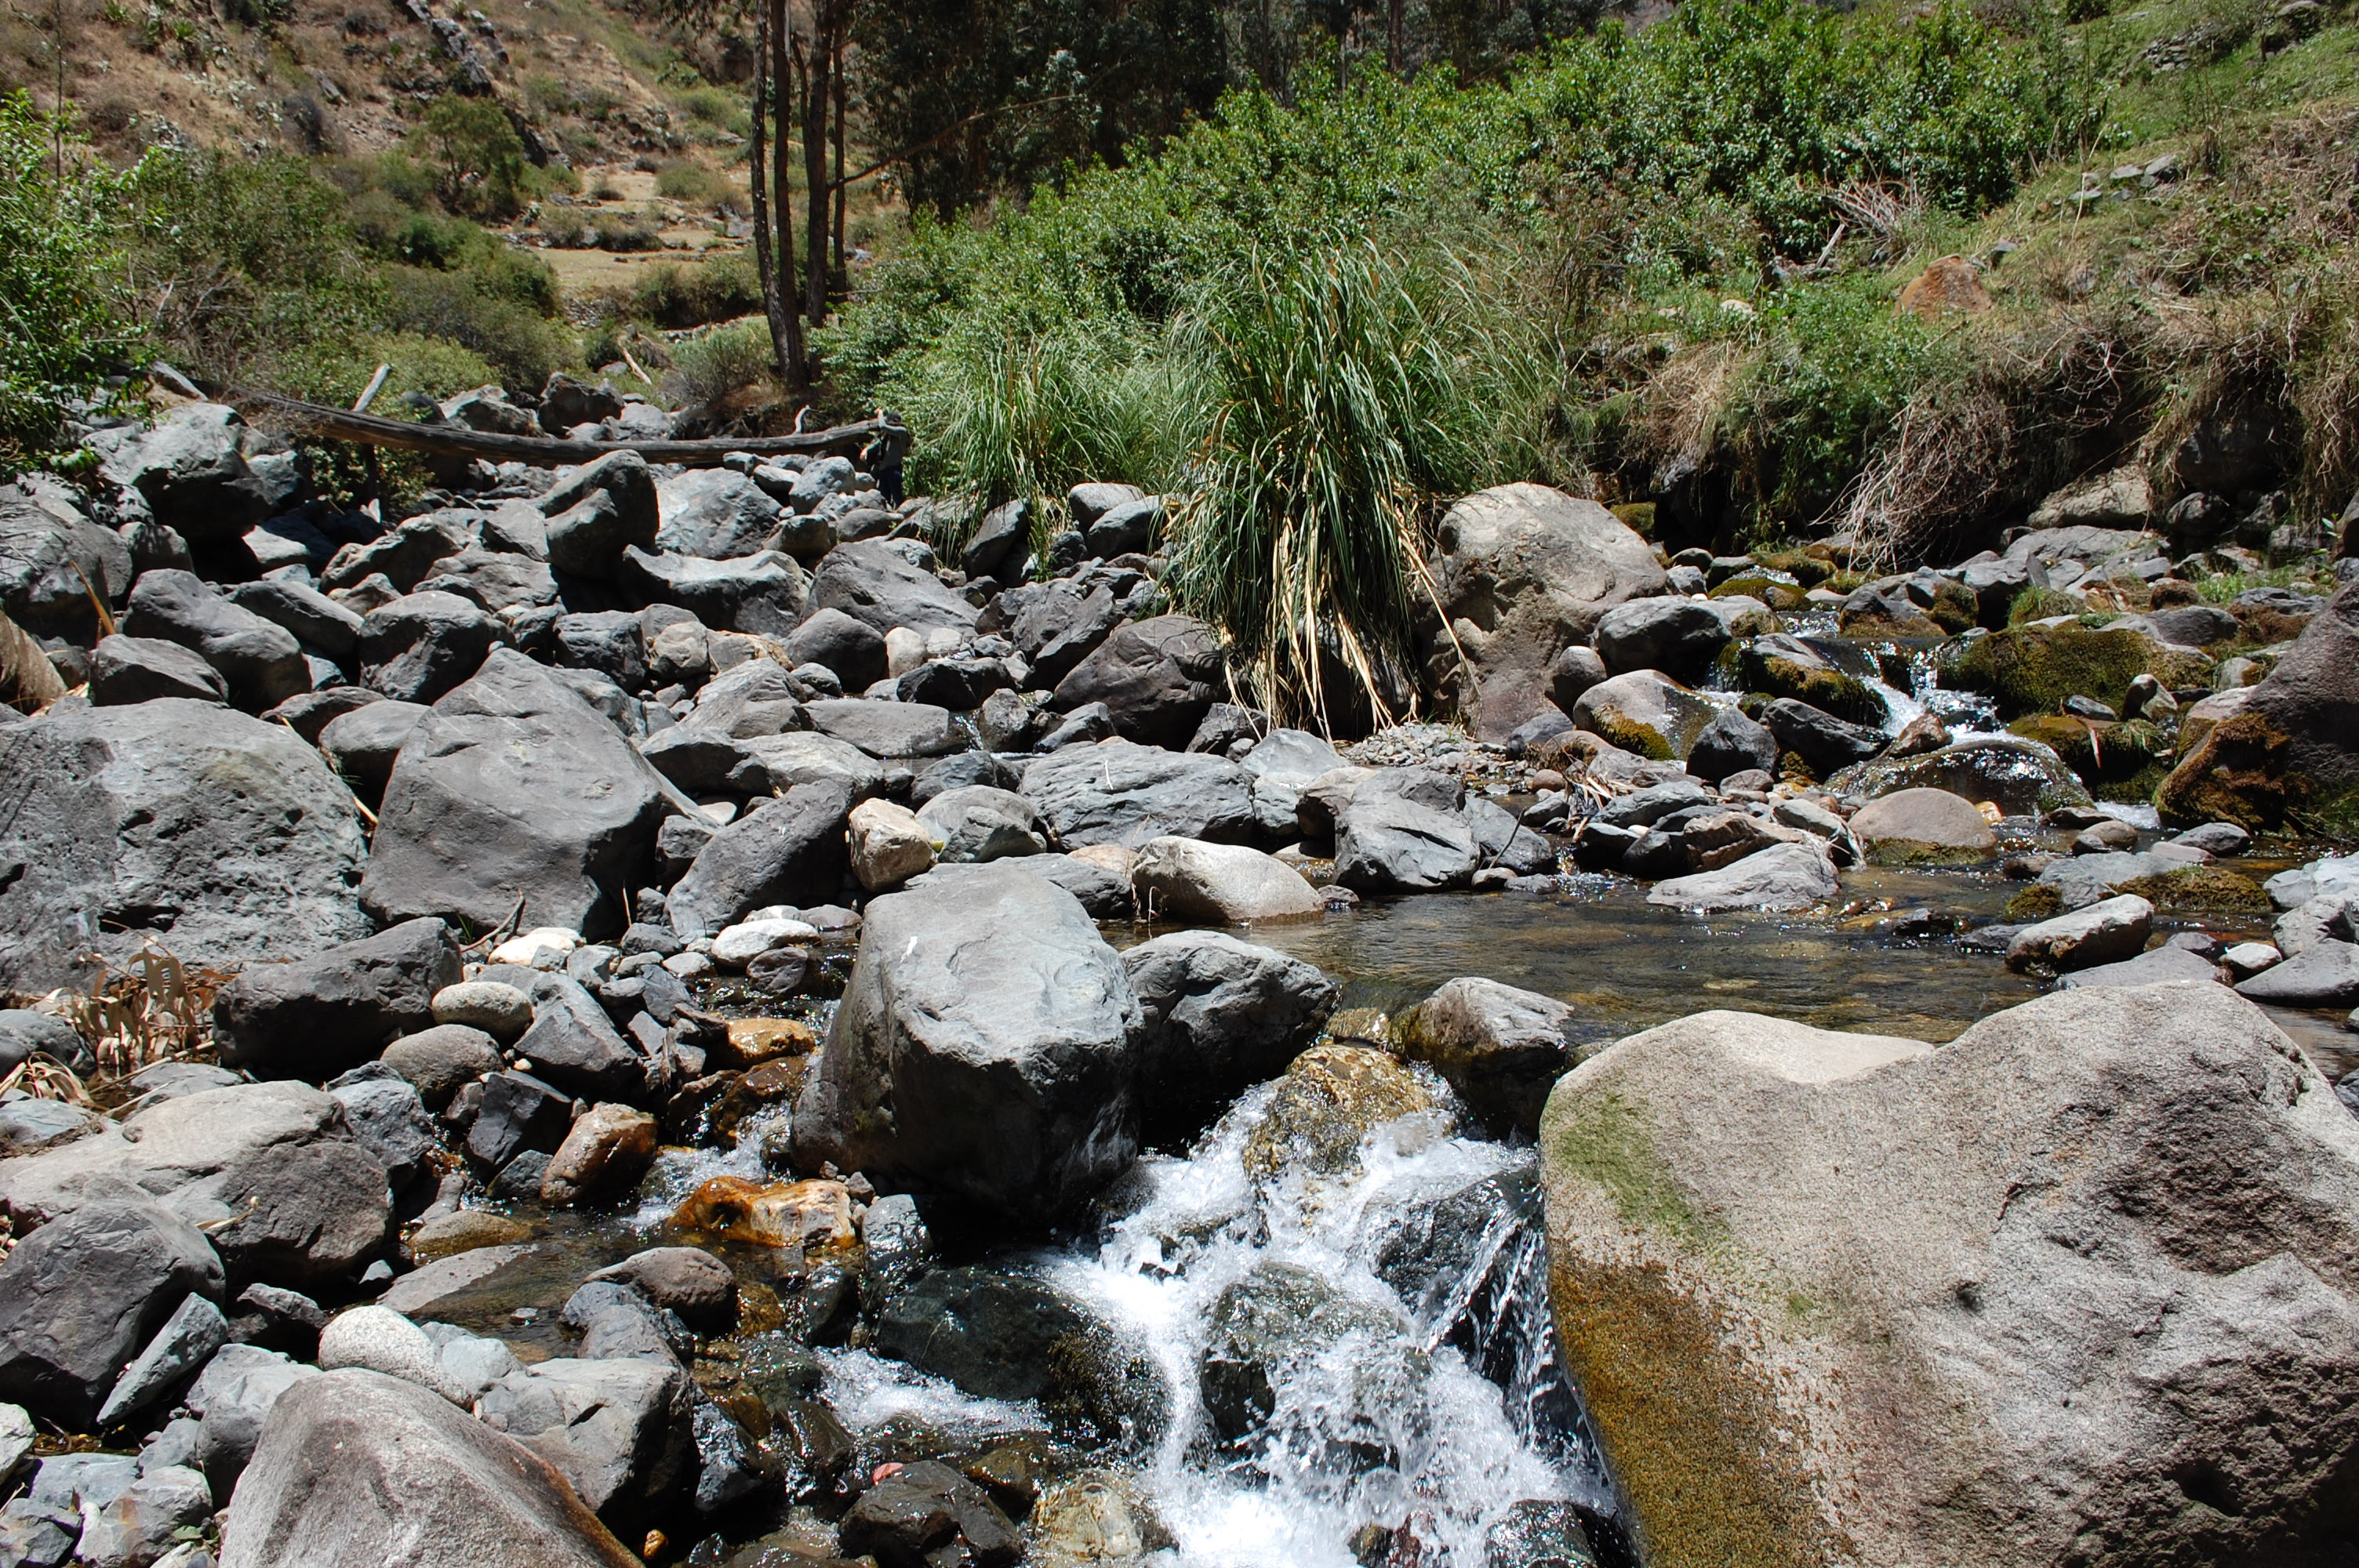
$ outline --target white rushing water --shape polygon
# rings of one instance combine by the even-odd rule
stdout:
[[[1577,1434],[1556,1372],[1536,1243],[1514,1212],[1499,1208],[1482,1227],[1471,1260],[1407,1302],[1377,1272],[1383,1245],[1452,1194],[1527,1162],[1529,1152],[1450,1135],[1436,1117],[1412,1117],[1378,1129],[1365,1142],[1358,1167],[1339,1176],[1287,1174],[1259,1184],[1246,1173],[1243,1152],[1267,1090],[1246,1097],[1188,1158],[1145,1161],[1133,1179],[1145,1192],[1095,1249],[1046,1260],[1046,1277],[1109,1315],[1151,1350],[1173,1398],[1172,1420],[1147,1465],[1146,1486],[1186,1565],[1217,1568],[1286,1563],[1310,1568],[1353,1568],[1351,1540],[1362,1525],[1412,1526],[1430,1563],[1481,1564],[1484,1534],[1517,1501],[1564,1498],[1610,1511],[1609,1493]],[[1200,1395],[1198,1372],[1221,1293],[1256,1269],[1271,1263],[1303,1268],[1350,1302],[1406,1321],[1412,1357],[1381,1331],[1354,1331],[1283,1368],[1273,1380],[1273,1416],[1240,1454],[1216,1444]],[[1485,1360],[1525,1363],[1516,1395],[1484,1375],[1459,1345],[1504,1314]]]

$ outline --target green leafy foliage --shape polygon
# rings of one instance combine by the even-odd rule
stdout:
[[[88,391],[104,375],[137,357],[139,340],[122,276],[119,250],[133,174],[118,174],[91,163],[60,124],[38,112],[26,93],[0,95],[0,464],[8,462],[54,430],[69,400]]]
[[[438,195],[451,211],[496,219],[514,217],[531,197],[531,179],[522,143],[504,109],[495,100],[453,94],[438,99],[424,116],[422,131],[436,169]]]

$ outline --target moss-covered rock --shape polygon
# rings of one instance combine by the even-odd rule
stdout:
[[[1783,573],[1759,572],[1733,578],[1712,589],[1711,597],[1747,597],[1759,600],[1774,610],[1788,611],[1799,610],[1808,603],[1804,589]]]
[[[1385,1053],[1353,1045],[1332,1044],[1316,1046],[1294,1059],[1246,1141],[1243,1156],[1246,1171],[1262,1179],[1288,1169],[1334,1173],[1351,1167],[1364,1134],[1381,1123],[1435,1108],[1439,1101],[1429,1082]]]
[[[2174,690],[2207,683],[2212,663],[2198,653],[2167,647],[2132,628],[2091,628],[2073,622],[2015,627],[1966,642],[1943,661],[1940,674],[1946,687],[1991,693],[2008,716],[2053,713],[2073,695],[2091,697],[2118,710],[2124,706],[2129,683],[2141,674],[2154,674],[2163,686]]]
[[[1856,649],[1777,633],[1740,644],[1723,657],[1745,692],[1798,700],[1851,722],[1881,726],[1886,719],[1885,702],[1868,683],[1878,673],[1875,661]]]
[[[2161,914],[2232,914],[2267,915],[2273,907],[2264,890],[2250,879],[2221,866],[2204,865],[2180,867],[2125,881],[2116,888],[2117,892],[2147,898]]]
[[[2230,821],[2255,832],[2273,827],[2284,822],[2290,796],[2287,777],[2291,748],[2290,738],[2267,715],[2248,709],[2212,725],[2156,788],[2153,800],[2165,825],[2185,828],[2211,821]]]
[[[1575,727],[1598,736],[1616,747],[1658,761],[1684,760],[1692,750],[1697,738],[1719,709],[1712,701],[1678,682],[1649,669],[1618,675],[1587,689],[1569,714]]]
[[[2346,1124],[2321,1115],[2328,1085],[2257,1010],[2221,986],[2071,989],[1993,1015],[1942,1048],[1711,1011],[1615,1042],[1558,1082],[1538,1136],[1552,1299],[1565,1364],[1630,1506],[1642,1562],[1686,1567],[1932,1563],[2041,1568],[2077,1560],[2254,1563],[2340,1503],[2359,1420],[2359,1378],[2342,1336],[2314,1328],[2359,1314],[2345,1260],[2359,1242],[2359,1159]],[[2234,1514],[2190,1498],[2188,1487],[2234,1504]]]
[[[2170,766],[2174,740],[2169,731],[2148,720],[2109,721],[2050,715],[2027,717],[2008,724],[2008,732],[2040,742],[2055,751],[2098,798],[2127,802],[2147,800]]]
[[[2029,923],[2051,918],[2064,912],[2063,897],[2055,887],[2042,883],[2027,887],[2010,899],[2004,911],[2006,918],[2010,922]]]

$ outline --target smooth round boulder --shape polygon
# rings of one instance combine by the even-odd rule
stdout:
[[[382,1053],[380,1059],[413,1086],[428,1107],[438,1109],[465,1085],[499,1069],[504,1060],[497,1042],[488,1033],[462,1023],[440,1024],[396,1040]]]
[[[1997,838],[1975,804],[1948,791],[1926,786],[1899,790],[1862,806],[1851,820],[1852,830],[1875,862],[1886,865],[1972,863],[1989,859],[1996,851]]]
[[[476,979],[448,986],[436,992],[431,1000],[432,1016],[438,1025],[462,1025],[505,1041],[516,1038],[528,1029],[534,1017],[531,998],[517,987],[495,980]]]
[[[1180,921],[1233,924],[1301,918],[1318,914],[1323,905],[1320,894],[1297,871],[1270,856],[1245,846],[1213,844],[1191,838],[1168,836],[1151,839],[1139,849],[1132,867],[1132,886],[1142,906],[1163,917]]]

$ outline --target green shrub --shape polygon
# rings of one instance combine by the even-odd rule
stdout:
[[[757,275],[750,254],[735,251],[690,265],[661,262],[647,268],[634,279],[626,309],[633,318],[676,330],[700,326],[762,311],[763,304]]]
[[[436,100],[423,119],[422,132],[436,165],[436,192],[449,209],[502,221],[517,214],[530,196],[530,178],[522,143],[504,109],[494,100],[452,94]]]
[[[743,187],[724,174],[700,164],[683,161],[669,164],[658,172],[657,189],[660,196],[696,207],[709,208],[744,199]]]
[[[766,322],[748,321],[720,328],[675,348],[673,367],[664,377],[665,390],[680,402],[713,406],[753,389],[766,387],[772,380],[772,349]]]
[[[545,245],[560,249],[578,249],[591,247],[597,234],[582,211],[571,207],[549,205],[542,208],[538,220],[538,231]]]
[[[448,272],[396,265],[385,268],[383,320],[392,330],[448,340],[483,357],[506,384],[538,387],[551,372],[573,362],[571,337],[562,323],[547,318],[532,306],[501,291],[499,276],[473,271]]]
[[[66,146],[64,178],[57,178],[63,128],[36,110],[27,93],[0,95],[0,470],[52,434],[69,399],[90,389],[102,376],[139,358],[140,341],[123,275],[120,250],[126,222],[127,193],[138,174],[117,174],[91,160],[78,143]]]

